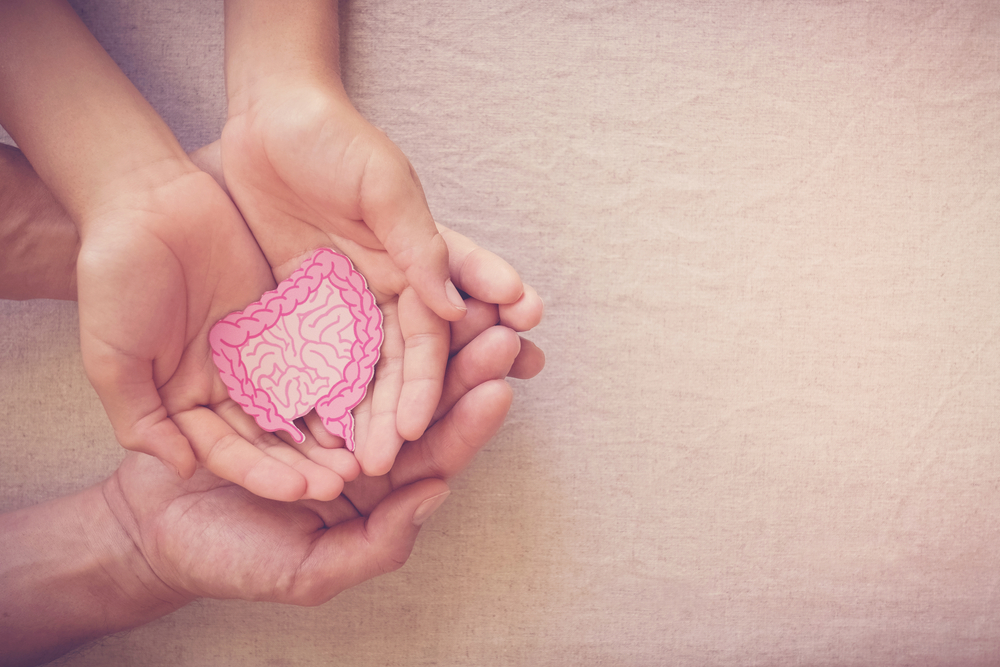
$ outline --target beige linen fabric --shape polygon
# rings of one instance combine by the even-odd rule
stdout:
[[[533,382],[513,381],[517,398],[506,426],[459,480],[451,499],[428,524],[403,570],[358,587],[315,609],[208,600],[58,661],[68,667],[107,665],[985,665],[1000,662],[1000,22],[999,5],[989,0],[946,2],[599,2],[396,2],[356,0],[342,4],[345,81],[360,110],[402,147],[420,174],[435,216],[508,259],[546,300],[546,320],[532,336],[547,352],[547,369]],[[1,302],[0,331],[1,509],[24,506],[99,481],[121,455],[80,366],[74,304]],[[216,138],[224,119],[220,3],[77,0],[80,14],[190,149]]]

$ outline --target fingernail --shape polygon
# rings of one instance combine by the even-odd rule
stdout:
[[[161,463],[172,473],[179,478],[183,479],[180,473],[178,468],[171,463],[165,460],[161,460]]]
[[[446,491],[427,499],[420,504],[413,515],[412,522],[415,526],[420,526],[440,507],[450,494],[450,491]]]
[[[460,310],[465,311],[467,310],[465,303],[457,289],[451,280],[447,279],[445,284],[446,294],[451,304]]]

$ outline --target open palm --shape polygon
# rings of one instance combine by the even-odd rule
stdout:
[[[388,475],[378,478],[362,477],[347,485],[342,496],[328,503],[311,500],[283,503],[262,499],[201,469],[188,481],[167,474],[148,457],[130,456],[106,484],[105,495],[152,570],[165,583],[182,597],[237,598],[317,605],[353,585],[402,565],[409,555],[424,517],[419,508],[432,506],[448,491],[444,480],[458,473],[500,426],[510,406],[512,392],[502,379],[519,353],[518,337],[506,327],[493,327],[480,334],[450,361],[439,418],[418,441],[406,443]]]
[[[153,454],[189,478],[199,461],[214,473],[265,497],[290,500],[306,497],[334,497],[345,479],[358,473],[336,453],[315,447],[319,461],[310,460],[307,449],[297,448],[277,438],[252,435],[245,414],[229,398],[210,357],[208,329],[223,315],[246,306],[274,285],[268,266],[231,201],[211,178],[191,165],[188,173],[151,188],[128,188],[130,198],[111,202],[88,222],[78,261],[78,284],[82,354],[87,373],[110,417],[118,439],[126,448]]]
[[[514,270],[493,255],[484,270],[500,270],[498,275],[460,282],[467,268],[452,261],[449,279],[449,247],[432,218],[417,176],[401,151],[384,135],[361,117],[338,85],[289,85],[228,120],[222,136],[221,157],[225,182],[279,281],[284,278],[316,247],[330,246],[347,255],[366,278],[384,315],[385,338],[373,388],[355,413],[358,462],[368,475],[385,474],[403,440],[416,440],[428,425],[439,400],[449,349],[449,323],[465,315],[452,304],[460,299],[452,278],[470,296],[494,304],[514,304],[525,292]]]

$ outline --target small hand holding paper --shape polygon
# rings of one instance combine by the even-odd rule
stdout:
[[[221,160],[226,183],[279,281],[285,279],[316,247],[329,246],[348,256],[366,279],[384,315],[385,339],[373,394],[372,440],[381,443],[377,449],[358,446],[358,459],[367,474],[385,473],[403,440],[416,440],[429,424],[440,395],[449,349],[449,321],[461,320],[467,309],[449,274],[448,249],[431,216],[419,180],[402,151],[356,112],[337,80],[276,83],[226,122],[221,143]],[[519,279],[504,297],[515,301],[522,294]]]
[[[252,428],[243,412],[229,397],[210,356],[208,329],[223,315],[245,306],[274,285],[268,266],[231,201],[210,177],[191,166],[188,173],[144,191],[137,182],[126,199],[112,201],[87,222],[78,264],[81,340],[85,368],[110,417],[119,441],[127,448],[158,456],[184,477],[191,477],[198,461],[215,474],[265,497],[285,500],[334,497],[346,479],[357,475],[357,465],[349,454],[311,446],[315,439],[298,446]]]

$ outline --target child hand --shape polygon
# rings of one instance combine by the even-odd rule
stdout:
[[[417,176],[397,147],[357,113],[336,81],[281,82],[228,120],[221,140],[221,160],[226,184],[279,281],[288,276],[315,247],[329,246],[348,256],[365,277],[385,317],[386,338],[373,392],[378,417],[371,435],[393,452],[406,440],[416,440],[428,425],[440,395],[449,349],[448,322],[463,318],[466,307],[449,277],[447,245],[432,220]],[[359,447],[358,459],[368,474],[385,473],[393,459]],[[521,289],[517,279],[510,299],[519,298]]]
[[[0,3],[0,57],[18,66],[0,68],[0,121],[19,145],[38,176],[78,228],[80,245],[76,274],[84,366],[107,411],[118,438],[126,448],[155,454],[188,478],[199,461],[216,474],[263,496],[285,500],[326,496],[353,471],[348,467],[329,470],[285,442],[251,432],[233,406],[209,355],[208,330],[219,318],[252,302],[274,284],[266,261],[234,205],[214,181],[191,163],[163,121],[85,27],[71,7],[62,0]],[[54,247],[53,260],[67,248]]]
[[[188,163],[175,177],[158,182],[142,170],[120,185],[120,194],[83,219],[82,248],[77,262],[83,363],[123,447],[157,456],[186,478],[193,474],[198,461],[215,474],[264,497],[285,500],[334,497],[358,469],[351,456],[315,447],[312,438],[299,447],[258,430],[228,395],[210,356],[208,329],[225,314],[244,307],[274,285],[268,266],[231,201],[211,178]]]

